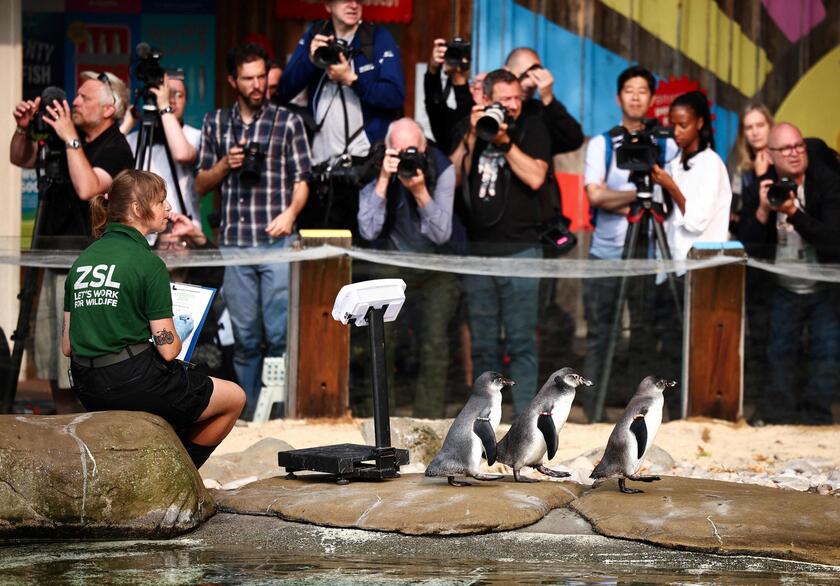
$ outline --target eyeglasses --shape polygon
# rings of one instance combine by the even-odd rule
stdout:
[[[788,145],[776,148],[772,147],[768,147],[770,151],[779,152],[784,156],[791,156],[794,152],[794,151],[798,154],[803,154],[806,150],[806,146],[804,142],[800,142],[792,145]]]
[[[157,249],[162,251],[173,250],[183,250],[187,248],[189,244],[186,240],[177,240],[165,241],[159,240],[157,245]]]
[[[116,105],[117,101],[116,93],[114,91],[110,80],[108,76],[104,71],[97,76],[97,80],[105,84],[110,92],[113,100],[114,105]]]

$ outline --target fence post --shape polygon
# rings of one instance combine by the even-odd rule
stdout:
[[[690,271],[687,280],[684,343],[683,402],[684,416],[702,416],[734,421],[742,417],[743,403],[744,341],[744,305],[746,262]],[[688,259],[705,259],[721,255],[747,259],[741,243],[729,243],[697,245],[689,251]]]
[[[351,282],[351,257],[339,256],[321,260],[292,263],[290,280],[288,404],[288,416],[292,418],[323,417],[344,417],[349,407],[349,369],[350,329],[333,320],[331,314],[336,295],[343,286]],[[301,248],[317,247],[326,244],[346,248],[351,247],[351,233],[347,230],[300,230]]]

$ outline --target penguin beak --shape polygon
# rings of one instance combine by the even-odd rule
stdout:
[[[593,386],[593,382],[583,377],[578,375],[577,377],[578,379],[579,385],[589,386]]]
[[[499,380],[501,382],[503,386],[501,390],[503,390],[507,389],[516,385],[516,383],[513,379],[503,378]]]

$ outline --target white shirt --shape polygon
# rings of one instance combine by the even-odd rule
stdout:
[[[585,159],[584,185],[605,183],[609,189],[616,191],[636,191],[635,185],[629,181],[630,171],[617,168],[614,150],[611,157],[609,169],[605,169],[606,157],[606,142],[602,134],[590,138],[586,146]],[[596,223],[593,233],[590,254],[601,259],[621,259],[628,225],[626,215],[613,213],[602,209],[596,209]],[[666,146],[665,161],[670,161],[677,155],[678,147],[672,139],[667,139]],[[661,187],[654,184],[653,199],[658,202],[662,202]]]
[[[195,187],[194,166],[190,164],[186,165],[177,163],[173,160],[186,210],[183,210],[177,196],[165,150],[163,144],[154,144],[151,148],[150,170],[163,178],[167,188],[167,200],[174,211],[190,216],[195,224],[201,229],[201,218],[199,200]],[[185,124],[182,128],[187,141],[198,151],[201,139],[201,130]],[[133,153],[136,153],[138,132],[134,131],[126,137]],[[163,132],[162,128],[154,132]]]
[[[674,158],[668,165],[667,171],[672,177],[685,198],[685,215],[676,205],[666,221],[666,232],[673,259],[678,260],[687,258],[688,252],[695,242],[724,242],[728,240],[728,229],[732,194],[727,170],[722,160],[713,149],[707,148],[689,160],[689,170],[685,170],[680,157]]]

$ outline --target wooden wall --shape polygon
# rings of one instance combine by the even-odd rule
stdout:
[[[274,15],[275,0],[252,0],[246,3],[232,0],[217,0],[217,82],[216,93],[218,106],[232,105],[234,94],[226,79],[225,62],[226,51],[249,34],[255,33],[265,35],[271,42],[278,60],[285,62],[286,56],[290,55],[308,25],[305,21],[288,19],[280,20]],[[414,74],[416,63],[427,62],[431,49],[431,43],[434,38],[440,37],[449,39],[455,36],[469,36],[472,25],[472,0],[414,0],[414,14],[412,22],[406,25],[386,25],[400,46],[406,82],[406,115],[413,116],[415,79]]]

